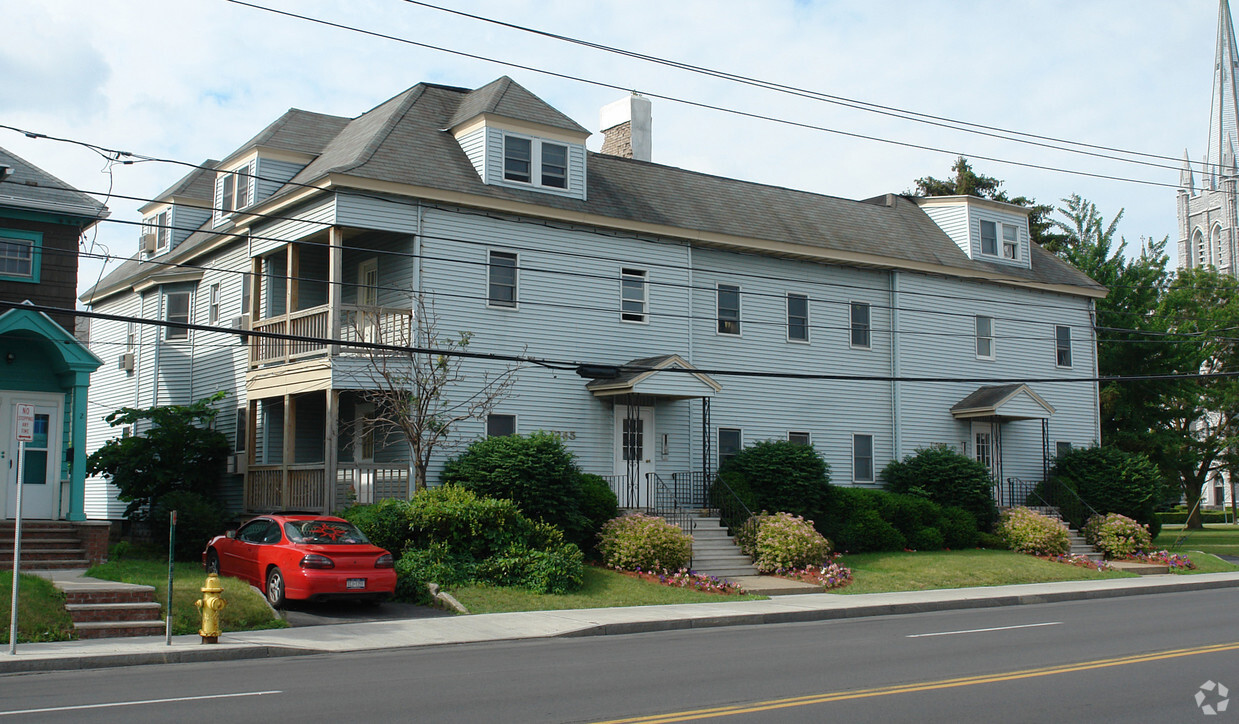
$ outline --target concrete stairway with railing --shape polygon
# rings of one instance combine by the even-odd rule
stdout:
[[[1043,515],[1055,519],[1068,530],[1071,547],[1068,552],[1072,555],[1078,555],[1096,561],[1103,561],[1104,555],[1093,546],[1085,541],[1084,537],[1067,522],[1063,518],[1058,508],[1049,506],[1030,506],[1031,509]]]
[[[722,526],[718,517],[703,512],[693,518],[693,552],[692,569],[700,574],[726,579],[759,575],[757,570],[728,533],[727,528]]]

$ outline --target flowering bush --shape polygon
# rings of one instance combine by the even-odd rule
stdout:
[[[1138,551],[1147,550],[1151,545],[1152,538],[1147,527],[1126,516],[1116,513],[1111,513],[1104,515],[1094,515],[1088,521],[1082,531],[1086,541],[1100,549],[1109,558],[1122,558],[1131,556]]]
[[[851,569],[841,565],[835,560],[831,560],[828,564],[820,566],[811,566],[799,569],[777,569],[772,573],[777,576],[822,586],[826,591],[843,587],[853,582]]]
[[[814,529],[812,523],[789,513],[762,514],[749,518],[737,535],[737,541],[744,552],[749,555],[760,572],[767,573],[782,569],[797,569],[822,565],[831,554],[831,543]]]
[[[999,524],[999,534],[1011,550],[1038,555],[1054,556],[1066,554],[1070,547],[1069,531],[1060,521],[1040,514],[1027,508],[1019,507],[1004,511]]]
[[[1165,550],[1160,551],[1138,552],[1130,556],[1130,559],[1142,562],[1168,565],[1173,570],[1191,570],[1196,568],[1195,563],[1185,556],[1178,554],[1171,554]]]
[[[735,583],[682,568],[674,574],[664,571],[657,576],[659,582],[673,587],[688,588],[703,592],[731,594],[741,594],[745,591]]]
[[[1112,570],[1113,567],[1106,561],[1099,561],[1093,560],[1085,556],[1077,554],[1061,554],[1047,558],[1052,561],[1101,571]]]
[[[692,538],[678,527],[670,524],[662,518],[638,514],[617,517],[604,524],[599,536],[598,550],[604,562],[610,567],[621,570],[678,570],[687,566],[691,559]]]

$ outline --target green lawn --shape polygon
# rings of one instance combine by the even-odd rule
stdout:
[[[584,584],[579,591],[568,594],[537,594],[514,588],[475,585],[460,587],[449,591],[472,613],[487,613],[542,610],[563,610],[570,609],[745,600],[764,598],[759,596],[740,596],[705,593],[648,582],[610,570],[594,566],[586,566],[584,573]]]
[[[1204,530],[1185,531],[1182,525],[1165,525],[1158,536],[1154,541],[1154,548],[1165,549],[1173,553],[1182,553],[1186,551],[1202,551],[1207,553],[1239,556],[1239,526],[1224,524],[1206,524]]]
[[[972,550],[846,554],[838,561],[853,570],[853,583],[837,592],[844,594],[852,594],[1020,584],[1076,580],[1130,577],[1135,575],[1111,571],[1105,572],[1044,560],[1028,555],[1006,551],[976,549]]]
[[[287,623],[273,615],[261,594],[247,583],[235,578],[221,578],[221,587],[227,604],[221,613],[221,629],[225,632],[287,627]],[[202,598],[201,587],[205,584],[206,576],[200,563],[177,562],[174,567],[173,604],[173,634],[197,634],[201,625],[201,614],[193,602]],[[153,586],[156,598],[167,612],[167,592],[168,570],[166,561],[126,558],[90,568],[86,575],[97,578]]]
[[[49,580],[33,575],[21,574],[19,578],[19,600],[18,643],[58,641],[75,639],[73,624],[64,607],[66,598]],[[8,645],[11,611],[12,571],[0,571],[0,609],[3,613],[3,624],[0,631],[0,643]]]

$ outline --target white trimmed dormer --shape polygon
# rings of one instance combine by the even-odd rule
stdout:
[[[472,163],[484,184],[518,188],[581,199],[586,198],[586,147],[587,131],[506,77],[469,94],[446,130],[451,133]]]
[[[219,164],[215,177],[213,226],[220,226],[232,217],[235,212],[241,211],[268,198],[314,159],[313,155],[291,151],[260,147],[251,147]]]
[[[1028,268],[1031,264],[1031,254],[1027,207],[971,196],[941,196],[937,197],[916,197],[912,199],[971,259]]]

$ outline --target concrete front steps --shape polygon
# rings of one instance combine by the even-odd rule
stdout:
[[[164,635],[165,624],[161,617],[161,607],[154,597],[154,589],[149,586],[122,583],[83,577],[49,576],[66,597],[66,608],[72,619],[79,639],[88,639]]]
[[[1070,548],[1068,554],[1076,555],[1100,562],[1104,559],[1104,554],[1100,552],[1094,547],[1086,542],[1084,538],[1063,519],[1059,510],[1055,507],[1041,506],[1029,506],[1032,510],[1057,520],[1069,531]]]
[[[739,577],[753,577],[759,575],[757,570],[746,555],[742,553],[721,523],[719,518],[702,515],[694,518],[692,556],[692,570],[702,574],[728,580]]]
[[[84,545],[71,523],[60,521],[22,521],[21,567],[23,571],[81,569],[90,565]],[[14,547],[14,521],[0,521],[0,570],[12,570]]]

